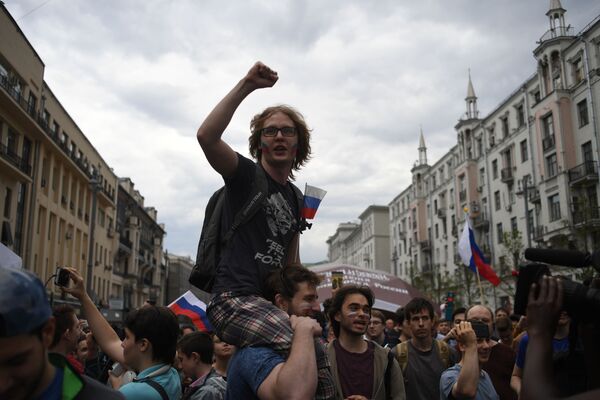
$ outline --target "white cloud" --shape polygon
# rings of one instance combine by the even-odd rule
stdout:
[[[45,80],[83,131],[119,176],[130,176],[150,207],[155,206],[168,234],[165,246],[172,252],[194,256],[206,200],[223,181],[208,165],[195,139],[195,132],[201,121],[256,60],[262,60],[278,71],[281,79],[274,88],[254,93],[241,105],[224,137],[239,152],[247,155],[247,135],[250,118],[267,105],[283,102],[295,106],[304,114],[313,131],[314,158],[298,176],[299,187],[306,182],[329,190],[311,230],[303,234],[302,257],[307,262],[326,258],[326,241],[340,222],[353,221],[370,204],[386,204],[411,181],[410,169],[417,158],[419,126],[423,127],[431,164],[457,142],[453,126],[464,111],[468,67],[471,71],[483,116],[535,71],[532,49],[549,26],[545,14],[549,2],[440,0],[414,2],[382,1],[228,1],[81,1],[53,0],[17,22],[45,63]],[[600,5],[592,0],[562,0],[568,22],[579,30],[600,12]],[[15,20],[40,4],[36,0],[4,1]]]

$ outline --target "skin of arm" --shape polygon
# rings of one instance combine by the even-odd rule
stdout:
[[[213,168],[224,177],[231,177],[237,167],[237,155],[230,146],[220,138],[230,122],[236,110],[244,99],[255,90],[261,88],[272,87],[278,79],[277,73],[265,65],[258,61],[229,93],[222,99],[206,118],[197,131],[197,139],[208,161]]]
[[[515,365],[513,369],[512,376],[511,375],[510,385],[513,390],[518,394],[516,395],[520,395],[523,372],[521,368],[516,365]]]
[[[86,316],[90,328],[98,345],[112,360],[125,364],[120,338],[97,308],[85,290],[84,282],[83,278],[75,268],[68,268],[70,277],[74,284],[69,288],[60,288],[65,292],[70,294],[80,301],[83,314]]]
[[[294,332],[290,354],[285,363],[277,365],[258,388],[258,397],[263,400],[312,399],[315,394],[317,386],[317,373],[316,358],[314,348],[314,337],[321,334],[321,328],[316,321],[308,317],[290,316],[290,322]]]
[[[475,398],[477,391],[480,371],[479,366],[477,343],[477,339],[474,331],[471,326],[470,322],[462,321],[458,326],[456,332],[458,340],[463,351],[463,357],[461,363],[461,369],[456,382],[452,388],[452,395],[456,398]]]

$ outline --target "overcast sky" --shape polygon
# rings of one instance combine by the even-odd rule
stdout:
[[[224,0],[206,1],[182,0],[97,1],[61,0],[5,0],[5,4],[45,64],[45,80],[69,113],[118,176],[131,178],[149,206],[157,207],[159,221],[167,225],[166,249],[172,253],[194,257],[207,199],[222,183],[221,178],[210,168],[194,136],[204,117],[258,59],[280,73],[276,87],[255,92],[240,106],[223,138],[245,156],[251,116],[268,106],[284,102],[301,110],[313,131],[313,158],[298,175],[296,184],[303,189],[305,182],[328,191],[310,231],[302,234],[301,255],[304,262],[315,262],[327,258],[327,241],[339,223],[356,220],[369,204],[387,204],[410,183],[410,169],[418,157],[418,133],[422,124],[430,165],[457,142],[453,127],[464,111],[469,67],[481,112],[485,116],[536,70],[532,50],[549,26],[546,14],[550,0],[482,0],[360,1]],[[600,14],[600,3],[596,0],[562,0],[567,22],[578,32]]]

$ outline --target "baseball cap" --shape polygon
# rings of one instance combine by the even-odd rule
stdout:
[[[52,311],[45,292],[44,286],[38,278],[29,272],[20,269],[0,267],[0,337],[10,337],[24,334],[28,334],[38,328],[47,321],[52,316]]]

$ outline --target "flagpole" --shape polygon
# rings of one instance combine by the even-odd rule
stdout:
[[[484,297],[483,290],[481,282],[479,269],[476,262],[475,264],[477,281],[480,293],[480,300],[482,305],[486,305],[486,302]],[[470,228],[470,225],[469,221],[470,215],[467,208],[465,206],[465,223],[469,225]]]

